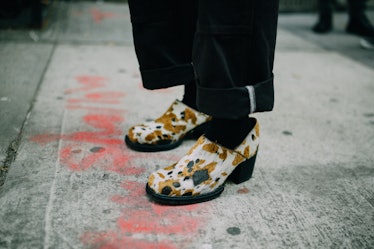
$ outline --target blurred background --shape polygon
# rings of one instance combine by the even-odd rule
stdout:
[[[8,0],[2,0],[0,3],[0,28],[42,28],[49,23],[48,22],[53,12],[53,7],[59,2],[83,2],[82,0]],[[317,8],[317,0],[280,0],[280,13],[305,12],[316,12]],[[347,2],[343,0],[335,0],[335,11],[345,11],[347,8]],[[127,0],[85,0],[84,2],[108,2],[123,3]],[[374,9],[374,0],[368,0],[368,9]]]

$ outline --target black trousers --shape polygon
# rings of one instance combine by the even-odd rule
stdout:
[[[197,105],[199,110],[214,117],[234,119],[244,117],[250,113],[268,111],[272,110],[274,103],[273,66],[278,14],[278,0],[148,0],[129,0],[134,42],[136,52],[140,67],[144,87],[148,89],[159,89],[183,84],[193,81],[197,82]]]
[[[358,18],[362,17],[363,16],[366,9],[366,4],[367,0],[347,0],[349,8],[349,15],[351,19]],[[319,0],[318,3],[318,7],[319,15],[322,17],[331,17],[333,10],[333,5],[334,1],[332,0]]]

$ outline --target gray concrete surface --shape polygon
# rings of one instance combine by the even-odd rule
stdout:
[[[1,99],[19,99],[19,105],[1,101],[1,147],[3,155],[13,139],[18,138],[16,159],[11,162],[5,183],[0,189],[0,248],[189,248],[193,249],[250,248],[374,248],[374,242],[374,79],[373,52],[359,49],[358,38],[344,33],[344,14],[337,15],[337,29],[330,35],[321,37],[310,33],[308,28],[315,21],[312,14],[281,15],[275,65],[276,85],[276,109],[271,113],[256,114],[261,124],[261,147],[253,179],[240,185],[228,183],[222,196],[210,202],[190,206],[176,207],[160,206],[149,201],[145,195],[144,185],[148,175],[156,169],[172,163],[184,154],[195,141],[187,141],[174,151],[158,153],[140,153],[128,150],[121,140],[129,126],[160,115],[172,101],[182,96],[182,87],[156,91],[149,91],[142,89],[131,37],[127,6],[122,4],[62,3],[55,22],[45,31],[0,31]],[[16,65],[5,70],[8,60]],[[3,121],[3,113],[7,113],[9,121]],[[30,86],[23,87],[28,78]]]
[[[0,136],[0,161],[7,165],[13,160],[18,146],[20,137],[25,119],[32,107],[34,96],[40,83],[48,64],[48,61],[52,53],[53,47],[51,44],[43,44],[7,43],[0,44],[0,82],[1,86],[0,91],[0,125],[1,129]],[[0,168],[0,175],[4,175],[5,167]],[[0,177],[0,184],[4,183]]]

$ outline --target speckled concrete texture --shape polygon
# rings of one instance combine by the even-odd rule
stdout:
[[[144,188],[149,174],[155,170],[175,162],[194,144],[193,140],[186,141],[175,150],[156,153],[142,153],[129,150],[122,140],[128,128],[135,124],[157,117],[164,112],[174,99],[182,97],[183,88],[179,87],[155,91],[143,90],[132,42],[128,6],[123,4],[72,2],[60,2],[58,15],[49,27],[42,31],[0,30],[0,63],[1,163],[9,168],[4,185],[0,187],[0,248],[117,248],[165,249],[286,248],[374,248],[374,52],[362,50],[359,46],[359,38],[344,33],[345,16],[342,12],[336,15],[336,29],[330,35],[318,36],[309,31],[315,20],[314,14],[280,14],[275,67],[276,106],[273,112],[256,114],[261,126],[261,143],[253,178],[239,185],[227,183],[222,196],[209,202],[186,206],[164,206],[153,203],[146,197]],[[9,155],[12,145],[14,161]]]

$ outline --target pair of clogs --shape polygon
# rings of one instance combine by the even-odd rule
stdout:
[[[209,125],[210,117],[207,115],[191,108],[181,102],[176,100],[162,116],[154,120],[130,128],[125,138],[125,142],[131,149],[149,152],[162,151],[172,149],[180,145],[185,138],[193,136],[196,137],[200,136],[197,141],[187,153],[176,163],[162,169],[160,169],[150,175],[146,187],[146,191],[155,201],[166,204],[191,204],[210,200],[219,196],[224,189],[224,184],[228,179],[237,184],[248,180],[252,175],[256,158],[259,142],[259,125],[256,119],[252,118],[254,122],[254,126],[240,145],[233,149],[229,149],[216,143],[211,141],[202,134]]]

